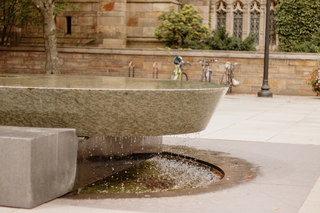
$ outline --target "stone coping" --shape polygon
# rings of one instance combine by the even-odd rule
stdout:
[[[161,43],[158,39],[150,37],[142,37],[144,38],[139,37],[135,37],[127,36],[127,41],[132,41],[147,42],[152,42]]]
[[[61,53],[76,53],[99,54],[124,55],[142,55],[169,56],[180,55],[186,57],[190,56],[195,57],[212,57],[235,58],[239,58],[264,59],[264,52],[256,51],[237,51],[205,50],[167,50],[163,48],[151,49],[130,49],[112,48],[90,47],[59,47],[58,50]],[[293,60],[320,60],[320,54],[308,53],[298,53],[276,52],[271,52],[269,56],[270,59]],[[13,46],[0,46],[0,51],[20,51],[41,52],[45,51],[43,47],[14,46]]]
[[[167,3],[171,4],[169,3],[176,4],[180,4],[178,1],[174,0],[127,0],[127,3]]]
[[[98,3],[102,0],[70,0],[71,3]],[[58,2],[61,2],[61,0],[58,0]]]
[[[62,90],[92,90],[103,91],[108,90],[115,91],[141,91],[145,90],[152,91],[172,91],[187,90],[191,91],[206,90],[216,88],[226,89],[226,85],[204,83],[200,82],[190,82],[192,81],[185,82],[168,80],[158,79],[128,78],[130,77],[116,77],[94,76],[84,76],[62,75],[31,74],[17,75],[19,74],[9,75],[4,75],[0,74],[0,89],[7,88],[27,89],[31,90],[36,89],[49,89],[53,90],[57,89]]]

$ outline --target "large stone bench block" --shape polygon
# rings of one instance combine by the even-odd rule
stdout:
[[[22,127],[0,126],[0,205],[5,206],[27,208],[31,208],[38,205],[58,197],[68,192],[73,188],[76,172],[77,151],[78,145],[77,137],[75,129],[30,128],[26,127]]]

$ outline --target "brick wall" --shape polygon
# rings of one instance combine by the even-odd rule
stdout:
[[[59,54],[62,74],[77,75],[128,76],[128,65],[132,60],[135,67],[135,77],[140,78],[152,78],[152,67],[155,61],[159,70],[159,79],[168,79],[170,74],[174,70],[173,59],[174,55],[181,55],[185,61],[189,61],[193,66],[186,66],[184,70],[191,81],[200,81],[202,72],[202,67],[197,61],[204,58],[207,59],[218,58],[218,62],[211,63],[211,67],[213,71],[213,79],[214,83],[219,83],[225,67],[225,62],[238,62],[239,66],[235,67],[235,77],[242,85],[233,89],[233,93],[238,93],[257,94],[262,84],[264,56],[262,52],[241,52],[219,51],[164,51],[156,49],[116,49],[94,48],[82,48],[59,48]],[[313,54],[275,53],[271,53],[269,65],[269,85],[273,94],[288,95],[314,95],[310,85],[306,85],[306,81],[309,76],[312,69],[319,65],[318,57]],[[45,55],[42,48],[16,47],[0,47],[0,74],[28,73],[37,74],[44,74],[45,60]]]

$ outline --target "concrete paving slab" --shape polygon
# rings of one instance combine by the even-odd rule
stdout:
[[[319,213],[320,205],[320,204],[317,200],[317,202],[313,201],[309,201],[307,200],[302,207],[299,212],[300,213]]]
[[[268,140],[267,139],[268,142],[279,143],[304,144],[309,144],[320,145],[320,135],[319,126],[305,127],[297,126],[293,126],[276,135]]]
[[[61,205],[57,205],[49,203],[47,205],[43,205],[39,207],[32,210],[32,212],[47,213],[67,212],[70,213],[76,212],[77,213],[86,213],[90,212],[99,213],[107,213],[105,212],[112,213],[132,213],[132,211],[115,210],[109,209],[101,209],[93,207],[81,207],[75,206]],[[21,210],[16,211],[13,213],[27,213],[30,211],[21,209]],[[140,212],[136,212],[134,213],[138,213]]]
[[[284,96],[275,96],[271,99],[257,98],[256,96],[244,95],[227,95],[221,103],[215,113],[206,129],[200,133],[200,138],[227,140],[248,141],[288,143],[292,143],[305,144],[307,141],[299,139],[310,135],[310,129],[304,129],[299,127],[316,127],[318,123],[320,98],[310,97]],[[315,135],[310,139],[314,142],[306,144],[318,144],[316,141],[320,140],[317,134],[313,134]],[[301,137],[291,136],[292,131]],[[299,128],[298,132],[295,127]],[[188,138],[188,135],[183,136]]]
[[[300,210],[299,213],[318,213],[320,209],[319,197],[320,193],[320,179],[319,177],[315,184]]]
[[[278,128],[270,128],[270,126],[263,127],[262,125],[256,125],[252,124],[248,125],[242,123],[240,124],[236,124],[231,127],[226,128],[212,133],[207,134],[202,137],[203,138],[211,139],[211,138],[223,140],[232,140],[253,141],[257,141],[262,142],[266,141],[285,130],[282,126],[278,126]]]

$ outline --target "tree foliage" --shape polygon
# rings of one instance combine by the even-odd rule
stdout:
[[[4,43],[4,40],[7,29],[10,26],[9,34],[7,36],[9,39],[11,28],[14,27],[21,27],[24,25],[30,24],[34,27],[42,28],[45,47],[46,61],[45,70],[47,74],[60,74],[58,53],[57,48],[57,40],[56,33],[55,18],[57,14],[63,11],[69,5],[69,1],[61,0],[57,2],[54,0],[0,0],[0,9],[3,9],[0,12],[1,21],[0,24],[4,26],[3,29],[3,33],[1,42]]]
[[[207,36],[200,40],[194,40],[188,39],[185,44],[185,48],[187,47],[193,49],[215,50],[223,50],[244,51],[254,51],[256,50],[255,45],[255,43],[257,35],[255,34],[250,34],[246,39],[242,41],[242,40],[234,36],[228,36],[230,35],[226,32],[226,28],[223,26],[217,29],[212,31],[212,36]]]
[[[16,1],[10,0],[0,0],[0,25],[3,27],[1,39],[1,44],[8,44],[9,39],[8,35],[6,41],[5,40],[5,36],[10,34],[13,27],[17,27],[20,28],[29,24],[32,26],[36,27],[40,27],[42,22],[42,19],[39,12],[35,9],[34,5],[27,0],[20,0]]]
[[[276,7],[275,6],[276,12],[277,30],[279,41],[279,49],[285,51],[293,51],[292,46],[296,46],[312,40],[312,34],[316,33],[317,30],[320,26],[320,22],[319,18],[320,12],[320,1],[316,0],[278,0]]]
[[[162,12],[162,14],[157,18],[162,21],[162,24],[158,26],[155,30],[155,37],[160,40],[166,41],[166,46],[172,48],[179,48],[185,45],[185,41],[188,39],[193,40],[200,40],[204,36],[208,34],[208,28],[202,25],[203,17],[198,14],[197,10],[194,9],[192,5],[187,4],[179,11],[175,12],[174,8],[172,6],[168,12]]]
[[[15,27],[22,28],[28,25],[34,28],[38,29],[42,29],[43,25],[43,17],[33,3],[29,0],[0,0],[0,24],[3,28],[0,44],[6,44],[7,46],[9,40],[12,28]],[[61,0],[55,4],[55,16],[63,12],[66,7],[69,6],[73,7],[76,11],[78,9],[72,4],[68,1],[64,0]],[[7,38],[5,41],[5,36]]]

